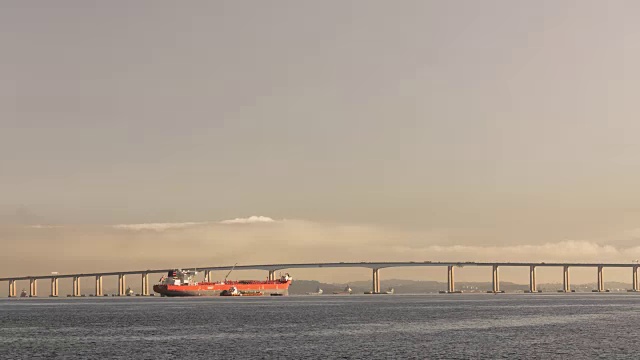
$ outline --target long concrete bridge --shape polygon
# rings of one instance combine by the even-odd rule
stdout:
[[[492,267],[492,289],[489,293],[500,293],[499,268],[504,267],[525,267],[529,269],[529,292],[533,293],[538,292],[536,280],[536,267],[553,267],[562,268],[563,280],[563,288],[560,292],[571,292],[570,283],[570,268],[592,268],[597,269],[597,287],[596,292],[605,292],[603,272],[604,268],[627,268],[631,269],[632,287],[629,291],[636,292],[640,291],[639,286],[638,273],[640,264],[636,263],[561,263],[497,262],[433,262],[429,261],[419,262],[409,262],[355,262],[309,263],[272,264],[252,265],[196,267],[183,267],[183,269],[196,269],[204,273],[204,281],[211,281],[211,271],[238,270],[263,270],[268,272],[268,279],[275,280],[275,271],[289,269],[312,268],[367,268],[372,269],[372,293],[380,293],[380,279],[381,269],[403,267],[447,267],[447,290],[442,292],[451,293],[456,293],[454,271],[456,267]],[[29,281],[29,297],[38,297],[38,280],[50,280],[50,296],[56,298],[59,294],[58,287],[59,279],[72,279],[73,285],[71,297],[81,296],[80,278],[95,278],[95,296],[103,296],[103,276],[118,276],[118,296],[126,296],[126,277],[136,275],[141,277],[142,296],[150,296],[149,285],[149,274],[167,273],[175,269],[149,269],[145,270],[90,273],[62,274],[53,273],[48,275],[6,277],[0,278],[0,282],[8,282],[9,288],[9,297],[17,297],[17,281]]]

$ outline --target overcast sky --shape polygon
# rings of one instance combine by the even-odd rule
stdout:
[[[520,256],[503,248],[532,245],[536,250],[520,257],[537,260],[551,256],[626,261],[640,234],[640,123],[638,119],[640,72],[640,3],[633,1],[163,1],[1,1],[0,6],[0,241],[15,244],[16,238],[35,242],[32,252],[11,266],[25,266],[46,255],[44,242],[67,254],[66,241],[97,244],[131,243],[126,231],[182,231],[161,229],[95,230],[122,224],[187,223],[245,226],[252,224],[218,224],[225,220],[255,215],[273,218],[279,229],[246,229],[206,244],[220,252],[220,262],[271,262],[272,253],[225,256],[219,245],[264,235],[270,242],[247,243],[253,251],[279,244],[284,247],[308,238],[316,241],[277,258],[283,262],[324,256],[317,260],[385,258],[395,246],[423,249],[419,257],[472,257],[479,252],[439,254],[427,246],[457,246],[485,248],[495,258]],[[344,226],[368,229],[364,238],[340,231]],[[19,246],[11,244],[0,256],[16,258]],[[404,259],[419,253],[405,250],[388,256]],[[53,228],[22,229],[32,225],[65,226]],[[592,249],[610,245],[609,254]],[[327,253],[313,253],[327,243]],[[548,243],[561,248],[535,248]],[[289,224],[307,224],[282,230]],[[158,259],[146,259],[145,268]]]

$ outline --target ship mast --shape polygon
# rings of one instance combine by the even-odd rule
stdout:
[[[224,279],[224,281],[225,283],[228,277],[234,269],[237,264],[236,262],[231,269],[226,275]]]

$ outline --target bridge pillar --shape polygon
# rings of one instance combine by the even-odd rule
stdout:
[[[143,273],[142,276],[142,296],[148,296],[149,294],[148,277],[148,273]]]
[[[211,271],[209,270],[205,270],[204,275],[204,282],[208,282],[207,283],[211,282]]]
[[[565,265],[564,267],[563,265],[563,291],[566,292],[571,292],[570,285],[569,266]]]
[[[95,278],[95,295],[96,297],[103,296],[103,279],[101,275],[97,275]]]
[[[493,265],[492,275],[493,292],[496,293],[500,292],[499,277],[499,269],[498,265]]]
[[[75,297],[79,297],[81,293],[80,279],[78,276],[74,276],[73,279],[73,283],[72,296]]]
[[[638,285],[639,285],[638,273],[639,267],[640,266],[634,266],[632,270],[632,287],[633,291],[639,291]]]
[[[268,273],[268,280],[271,281],[275,281],[275,272],[274,270],[270,270]]]
[[[532,265],[530,267],[530,276],[529,292],[533,293],[537,292],[536,270],[536,267]]]
[[[30,291],[29,296],[32,297],[37,297],[37,279],[30,278]]]
[[[603,271],[603,266],[598,266],[597,271],[597,288],[598,292],[603,292],[604,290]]]
[[[448,287],[447,291],[450,293],[454,293],[455,291],[454,269],[455,268],[451,265],[449,265],[448,268]]]
[[[10,281],[9,279],[9,292],[8,297],[16,297],[16,284],[15,280],[11,279]]]
[[[58,278],[54,277],[52,278],[51,279],[51,293],[50,297],[58,297]]]
[[[124,274],[119,274],[118,277],[118,296],[124,296],[126,291],[126,279]]]
[[[375,268],[377,269],[373,269],[373,275],[372,292],[375,293],[380,293],[380,286],[379,269]]]

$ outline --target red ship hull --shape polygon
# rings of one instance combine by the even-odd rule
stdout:
[[[240,292],[254,292],[258,291],[267,296],[273,294],[284,295],[288,295],[288,290],[291,280],[285,281],[276,280],[270,281],[242,281],[230,281],[223,283],[209,283],[205,282],[201,283],[185,285],[180,285],[158,284],[153,286],[153,290],[163,296],[219,296],[222,291],[229,290],[233,287]]]

